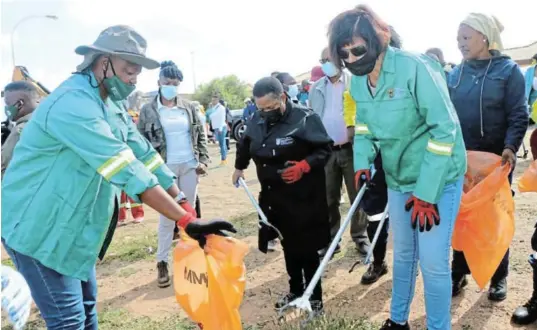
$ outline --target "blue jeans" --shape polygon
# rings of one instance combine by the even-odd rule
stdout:
[[[424,282],[425,303],[427,319],[427,326],[429,330],[451,330],[451,304],[452,284],[450,264],[450,250],[454,225],[459,209],[462,193],[463,177],[455,182],[445,186],[441,197],[437,205],[441,221],[439,226],[434,226],[430,231],[419,232],[418,228],[412,230],[410,212],[405,212],[405,204],[412,193],[403,193],[388,189],[390,222],[393,229],[393,280],[391,310],[391,320],[397,323],[404,324],[408,319],[412,300],[414,296],[418,259]]]
[[[226,160],[227,156],[226,136],[227,134],[227,126],[222,128],[214,131],[217,140],[219,144],[221,156],[221,161]]]
[[[2,239],[2,242],[8,254],[14,263],[18,271],[23,275],[29,286],[32,294],[32,297],[40,311],[41,315],[45,321],[48,330],[58,330],[62,329],[77,330],[98,330],[98,325],[96,303],[97,289],[95,267],[91,272],[89,280],[85,282],[75,278],[63,275],[43,265],[38,260],[19,253],[9,247]]]

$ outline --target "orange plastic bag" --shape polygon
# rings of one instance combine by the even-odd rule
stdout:
[[[520,179],[518,185],[519,191],[522,192],[537,192],[537,160],[536,160],[531,163],[529,167],[524,173]]]
[[[235,330],[242,329],[240,315],[238,310],[242,300],[245,288],[245,275],[246,271],[243,260],[248,250],[247,244],[234,238],[211,235],[207,237],[207,241],[204,251],[199,247],[198,243],[190,238],[182,231],[180,241],[174,251],[174,288],[177,301],[192,320],[201,325],[203,329],[216,330]]]
[[[514,235],[514,202],[508,179],[510,166],[501,166],[501,157],[489,153],[468,151],[468,169],[465,177],[464,192],[454,230],[452,244],[454,249],[463,252],[473,277],[480,288],[483,289],[493,275],[507,250]]]

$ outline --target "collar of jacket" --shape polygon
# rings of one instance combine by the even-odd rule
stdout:
[[[17,120],[16,119],[15,125],[19,125],[19,124],[27,122],[31,118],[32,114],[33,113],[30,113],[22,117]]]
[[[395,49],[389,46],[388,46],[385,52],[385,54],[383,62],[381,69],[381,71],[392,73],[395,73]]]
[[[326,90],[326,87],[328,83],[330,78],[326,76],[323,76],[319,81],[319,83],[315,85],[315,89],[319,91],[324,95]],[[339,81],[342,81],[345,85],[347,90],[348,89],[350,88],[350,83],[351,79],[350,78],[350,74],[345,70],[341,76],[340,75]]]
[[[188,107],[186,102],[181,98],[177,96],[174,100],[176,108],[177,107],[183,109],[190,110]],[[160,100],[159,101],[160,94],[157,94],[157,95],[153,100],[151,104],[153,110],[157,112],[158,113],[159,106]]]

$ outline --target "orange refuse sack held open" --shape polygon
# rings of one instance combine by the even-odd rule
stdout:
[[[514,235],[514,201],[508,179],[510,171],[510,166],[501,166],[501,157],[490,153],[468,151],[468,167],[463,188],[464,192],[462,198],[459,212],[455,226],[452,243],[453,249],[463,252],[473,277],[482,290],[492,277],[506,252]]]
[[[207,242],[204,249],[200,248],[198,242],[192,239],[181,229],[181,240],[174,250],[174,262],[173,266],[174,272],[173,281],[176,298],[179,304],[193,321],[199,324],[201,328],[211,330],[242,330],[239,308],[242,301],[246,283],[245,278],[246,269],[243,260],[248,251],[247,244],[234,238],[211,235],[207,236]]]
[[[519,181],[518,186],[520,192],[537,192],[537,160],[536,160],[531,163],[529,167],[523,174]]]

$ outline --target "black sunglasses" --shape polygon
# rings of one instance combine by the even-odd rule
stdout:
[[[339,49],[338,52],[339,57],[343,60],[348,59],[349,55],[349,52],[353,54],[354,56],[359,57],[363,55],[367,52],[367,47],[364,45],[359,45],[349,50],[343,49]]]

